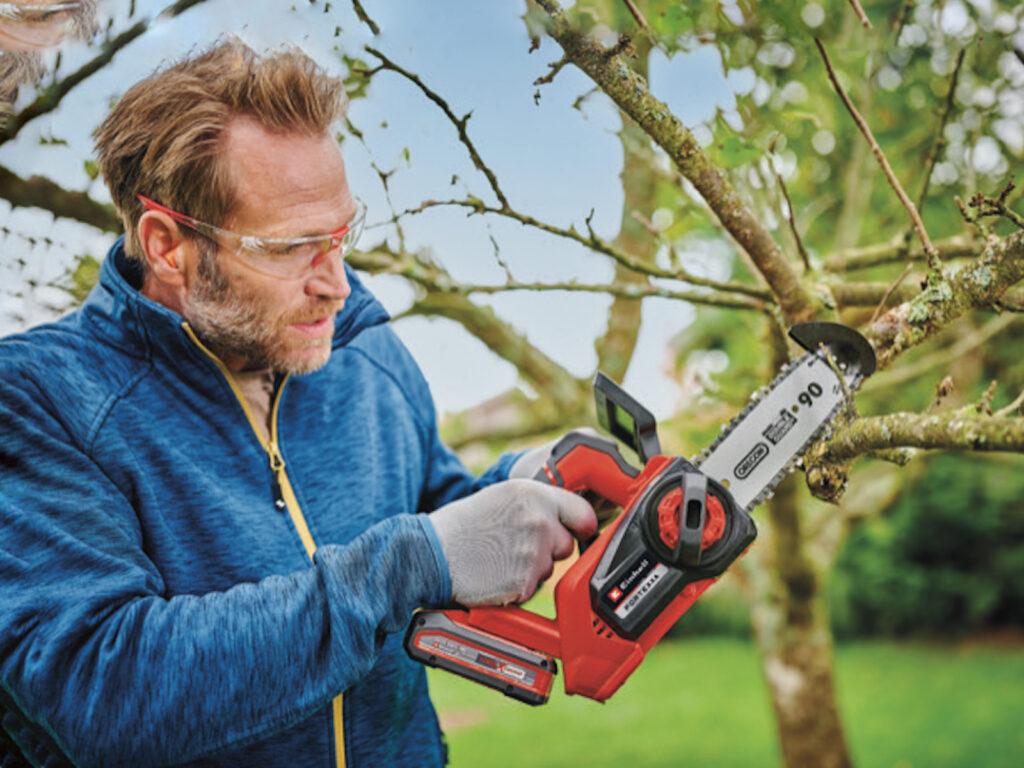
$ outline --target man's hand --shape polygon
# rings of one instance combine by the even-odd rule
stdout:
[[[429,515],[442,545],[451,576],[453,600],[465,605],[500,605],[523,602],[533,595],[538,585],[552,573],[554,560],[566,558],[573,552],[574,540],[571,531],[584,540],[597,531],[597,519],[589,503],[576,494],[543,483],[522,479],[513,479],[492,485],[472,495],[444,506]]]

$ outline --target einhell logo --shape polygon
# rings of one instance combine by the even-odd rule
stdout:
[[[630,588],[637,579],[646,573],[650,565],[650,559],[645,555],[631,570],[629,574],[619,583],[618,588],[623,593],[628,592]]]
[[[734,474],[736,478],[741,480],[746,479],[768,454],[769,450],[768,445],[762,442],[758,442],[736,466],[734,469]]]

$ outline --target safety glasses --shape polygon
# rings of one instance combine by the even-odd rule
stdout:
[[[365,220],[366,210],[362,202],[355,197],[356,212],[350,222],[331,233],[293,238],[266,238],[240,234],[219,228],[168,208],[138,193],[137,196],[147,210],[164,213],[178,223],[195,231],[223,247],[251,269],[269,276],[288,279],[304,278],[331,252],[338,251],[342,260],[351,254],[362,232]]]

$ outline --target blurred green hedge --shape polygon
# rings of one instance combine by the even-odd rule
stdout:
[[[837,637],[959,635],[1005,626],[1024,626],[1024,462],[1018,457],[978,457],[966,454],[940,454],[932,458],[926,471],[892,508],[852,530],[830,575],[825,595]]]

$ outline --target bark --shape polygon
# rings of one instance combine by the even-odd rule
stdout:
[[[57,217],[68,218],[86,223],[105,231],[117,233],[121,232],[121,223],[112,206],[98,203],[83,192],[67,191],[52,181],[40,176],[32,176],[27,179],[23,179],[7,169],[0,167],[0,197],[11,203],[12,207],[37,207],[48,211]]]
[[[830,630],[822,603],[821,579],[805,550],[806,535],[801,529],[797,479],[791,477],[780,485],[774,498],[768,505],[771,533],[772,582],[768,599],[762,599],[754,612],[754,625],[776,716],[784,762],[787,768],[846,768],[852,764],[837,706]]]
[[[900,354],[933,336],[954,321],[973,309],[993,306],[1011,286],[1024,278],[1024,232],[1019,232],[1001,239],[991,238],[982,254],[977,260],[954,271],[947,271],[940,279],[932,281],[918,297],[889,311],[867,329],[865,334],[876,350],[880,370],[888,367]]]
[[[620,138],[623,150],[623,170],[621,176],[624,193],[624,202],[619,233],[613,245],[650,263],[654,262],[655,245],[651,236],[632,214],[636,211],[648,216],[653,208],[656,185],[649,180],[645,158],[639,155],[638,149],[647,143],[647,135],[624,115]],[[616,297],[609,309],[607,331],[595,344],[598,357],[598,368],[620,383],[625,375],[638,339],[642,313],[642,302]],[[615,267],[615,283],[649,284],[648,278],[617,263]],[[637,42],[636,68],[645,78],[651,46],[648,38],[644,37]]]
[[[816,459],[827,463],[844,462],[869,452],[900,447],[931,449],[1024,452],[1024,419],[991,416],[979,411],[974,405],[967,408],[936,414],[892,413],[881,416],[861,418],[835,430],[831,438],[816,447]]]

